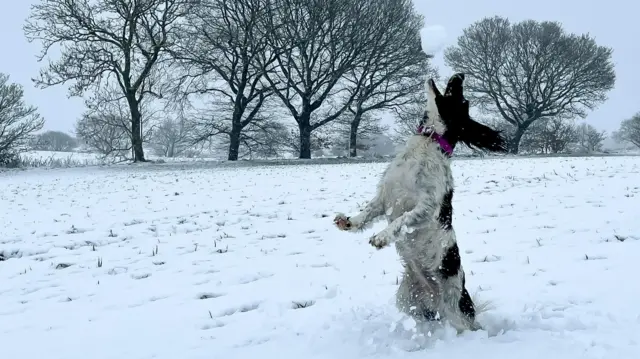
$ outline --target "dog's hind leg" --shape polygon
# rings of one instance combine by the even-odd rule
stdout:
[[[445,315],[452,326],[460,332],[466,330],[476,330],[481,328],[476,321],[476,308],[470,295],[466,288],[465,274],[462,267],[458,248],[457,244],[452,244],[446,251],[439,269],[439,274],[442,279],[442,285]]]
[[[439,321],[441,315],[440,311],[442,303],[441,299],[442,297],[440,284],[435,276],[427,270],[418,266],[414,259],[404,263],[404,273],[399,287],[396,293],[396,306],[402,312],[409,315],[419,322],[434,321]]]
[[[418,262],[409,262],[404,265],[405,270],[396,294],[396,305],[399,310],[409,315],[418,322],[435,322],[442,323],[447,322],[460,333],[466,330],[481,330],[480,324],[475,321],[476,309],[471,297],[465,287],[464,271],[454,276],[443,278],[439,270],[434,273],[425,268],[418,266]]]

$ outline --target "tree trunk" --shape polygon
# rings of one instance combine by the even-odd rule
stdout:
[[[357,155],[357,135],[359,126],[362,116],[361,114],[356,114],[353,119],[351,123],[350,129],[349,148],[349,156],[352,157],[356,157]]]
[[[228,161],[237,161],[239,156],[240,138],[242,128],[241,127],[239,122],[234,121],[232,124],[232,128],[229,137],[230,142],[228,152]]]
[[[132,142],[133,160],[135,162],[146,162],[144,154],[142,136],[142,129],[141,122],[142,118],[141,114],[139,110],[139,104],[135,97],[135,93],[127,95],[128,104],[130,109],[131,117],[131,128],[132,134],[131,138]]]
[[[312,128],[310,124],[310,113],[306,113],[301,115],[298,122],[299,128],[300,144],[299,142],[300,148],[299,159],[311,159],[311,136]]]
[[[517,129],[513,135],[509,140],[508,143],[508,152],[511,154],[518,154],[519,152],[519,146],[522,138],[528,126],[519,125]]]

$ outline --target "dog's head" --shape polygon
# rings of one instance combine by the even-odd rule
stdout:
[[[463,84],[465,77],[463,73],[456,73],[449,80],[443,96],[432,79],[427,80],[427,107],[420,125],[431,126],[454,147],[460,141],[472,148],[495,152],[507,152],[506,141],[499,131],[494,130],[487,126],[474,121],[469,114],[469,102],[465,98],[463,92]]]

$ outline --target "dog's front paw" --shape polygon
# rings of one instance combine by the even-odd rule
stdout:
[[[370,244],[378,250],[383,248],[389,245],[391,241],[386,231],[383,231],[379,233],[370,238],[369,243]]]
[[[341,213],[339,213],[335,216],[334,220],[334,223],[340,230],[345,231],[351,230],[352,228],[353,227],[349,217]]]

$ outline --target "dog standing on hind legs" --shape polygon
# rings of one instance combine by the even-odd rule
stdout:
[[[455,74],[449,80],[443,96],[432,79],[427,81],[427,103],[425,113],[418,127],[417,133],[409,138],[405,147],[388,166],[378,184],[376,195],[357,216],[349,217],[339,213],[333,221],[340,230],[356,232],[371,226],[376,219],[386,216],[389,226],[369,239],[370,244],[379,249],[394,243],[404,267],[402,279],[396,294],[396,304],[399,310],[411,316],[418,322],[449,322],[458,332],[481,329],[475,319],[477,308],[465,286],[465,274],[462,267],[459,250],[452,224],[452,204],[454,184],[450,165],[454,147],[461,142],[470,147],[493,152],[506,152],[506,142],[499,132],[475,121],[469,115],[469,103],[463,96],[464,74]]]

